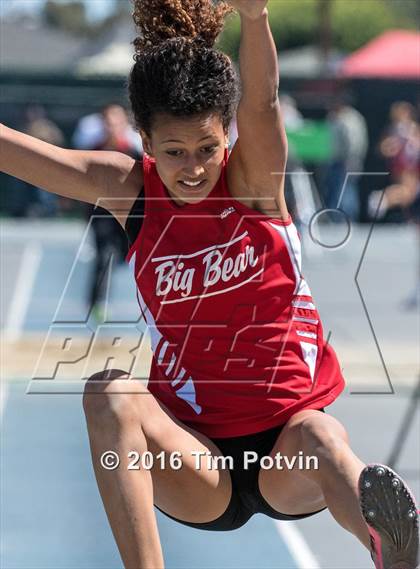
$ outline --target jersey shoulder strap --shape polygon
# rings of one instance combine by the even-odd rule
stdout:
[[[129,212],[125,225],[125,230],[128,240],[130,248],[136,240],[140,232],[142,225],[144,217],[145,207],[145,194],[144,187],[143,185],[140,191]]]

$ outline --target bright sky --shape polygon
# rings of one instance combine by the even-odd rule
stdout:
[[[6,14],[10,11],[17,12],[19,11],[31,13],[37,13],[41,8],[45,2],[45,0],[0,0],[2,13]],[[125,1],[129,2],[129,0],[83,0],[86,6],[89,19],[95,20],[104,18],[112,11],[117,1]],[[61,3],[66,3],[66,0],[57,0]]]

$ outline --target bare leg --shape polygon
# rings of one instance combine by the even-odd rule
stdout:
[[[216,456],[221,454],[215,445],[205,437],[184,426],[162,407],[139,381],[124,379],[127,375],[115,369],[113,381],[102,381],[103,374],[96,374],[86,384],[84,401],[94,470],[102,500],[125,567],[129,569],[163,569],[164,563],[153,505],[154,503],[174,517],[193,522],[206,522],[217,518],[226,510],[231,494],[230,472],[194,468],[191,450],[210,451]],[[183,457],[181,469],[176,471],[169,468],[165,470],[155,467],[151,470],[128,470],[128,452],[135,451],[141,453],[148,450],[155,455],[162,451],[168,455],[174,451],[179,451]],[[100,465],[100,455],[109,450],[116,452],[122,460],[118,469],[108,471]]]
[[[324,446],[312,438],[313,433],[304,435],[304,451],[317,456],[319,460],[319,470],[309,470],[305,473],[309,479],[317,482],[323,494],[326,505],[335,519],[341,526],[355,535],[370,552],[370,538],[366,523],[360,511],[359,500],[358,482],[361,472],[366,465],[356,456],[345,440],[332,441]]]
[[[334,418],[320,411],[301,411],[292,417],[280,435],[271,454],[273,456],[278,452],[291,459],[302,451],[305,457],[314,456],[318,457],[319,470],[275,469],[260,471],[259,483],[262,494],[274,509],[280,512],[294,515],[313,512],[327,506],[336,521],[344,528],[352,533],[370,550],[370,539],[366,524],[361,514],[359,504],[358,481],[361,472],[365,465],[353,452],[349,446],[347,434],[341,424]]]
[[[147,444],[139,423],[135,426],[131,424],[132,418],[122,419],[111,409],[104,410],[96,417],[87,410],[89,438],[93,465],[98,486],[109,521],[125,567],[129,569],[156,569],[164,567],[163,558],[153,506],[153,485],[150,471],[143,470],[135,471],[128,471],[123,460],[118,469],[109,472],[100,465],[100,455],[111,449],[121,457],[126,457],[131,450],[142,452],[147,450]]]

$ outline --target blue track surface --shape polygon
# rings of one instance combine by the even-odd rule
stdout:
[[[9,385],[9,394],[3,418],[2,451],[2,481],[1,492],[2,514],[2,540],[1,567],[5,569],[120,569],[122,564],[105,515],[94,477],[80,395],[52,394],[48,395],[26,394],[27,381],[16,381]],[[254,516],[246,526],[234,532],[213,533],[187,528],[158,513],[158,521],[167,569],[253,569],[284,568],[292,569],[296,567],[272,520],[260,515]]]
[[[43,254],[33,287],[32,295],[36,302],[31,302],[26,315],[24,329],[28,331],[47,331],[52,321],[58,321],[70,323],[87,321],[88,315],[88,309],[87,298],[89,281],[93,268],[91,263],[76,258],[77,253],[72,245],[63,245],[45,244],[43,248]],[[112,277],[110,282],[109,299],[112,309],[111,316],[118,317],[118,321],[129,321],[136,322],[139,317],[139,309],[136,298],[135,287],[135,282],[130,268],[125,264],[116,267],[112,272]]]
[[[103,508],[94,477],[80,395],[25,393],[35,362],[30,362],[26,379],[9,383],[9,395],[2,423],[1,458],[1,567],[5,569],[120,569],[122,565]],[[411,291],[416,279],[418,250],[410,228],[375,229],[360,274],[359,283],[386,362],[397,362],[400,367],[390,371],[398,389],[395,396],[350,396],[337,401],[338,418],[347,426],[356,451],[363,460],[385,462],[407,406],[407,400],[418,379],[406,378],[405,357],[412,364],[418,351],[418,311],[401,311],[401,302]],[[40,343],[54,322],[84,323],[88,315],[86,300],[89,275],[94,266],[89,247],[82,247],[82,256],[77,257],[84,233],[83,224],[16,224],[7,225],[2,248],[0,323],[3,330],[16,327],[19,339],[26,340],[26,332],[32,332]],[[167,569],[259,569],[296,567],[272,520],[259,515],[253,517],[243,529],[227,533],[200,532],[178,524],[157,513]],[[325,331],[332,331],[332,340],[354,347],[372,367],[366,369],[360,364],[358,384],[363,392],[369,391],[369,371],[375,364],[383,377],[380,390],[388,385],[354,278],[365,245],[368,227],[355,232],[347,247],[335,252],[326,252],[305,264],[308,278],[321,311]],[[323,569],[367,568],[371,566],[369,554],[356,545],[354,538],[344,532],[326,512],[296,523]],[[120,265],[112,274],[110,297],[111,312],[109,321],[136,323],[139,315],[132,269]],[[418,496],[418,424],[413,426],[404,442],[401,460],[413,489]],[[32,245],[39,250],[39,264],[33,263],[32,277],[23,259]],[[31,386],[32,392],[52,386],[39,381]],[[20,319],[10,307],[26,305]],[[404,379],[406,391],[399,393],[399,379]],[[94,322],[89,322],[89,329],[95,330]],[[14,377],[25,377],[20,370]],[[12,358],[21,359],[13,351]],[[27,303],[19,303],[26,296]],[[82,324],[80,334],[86,332]],[[401,358],[396,358],[401,348]]]

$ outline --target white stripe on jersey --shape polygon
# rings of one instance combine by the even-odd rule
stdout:
[[[296,226],[292,223],[286,226],[279,226],[270,222],[269,223],[280,235],[286,245],[296,278],[296,284],[294,293],[295,295],[312,296],[310,289],[301,273],[301,245]]]

